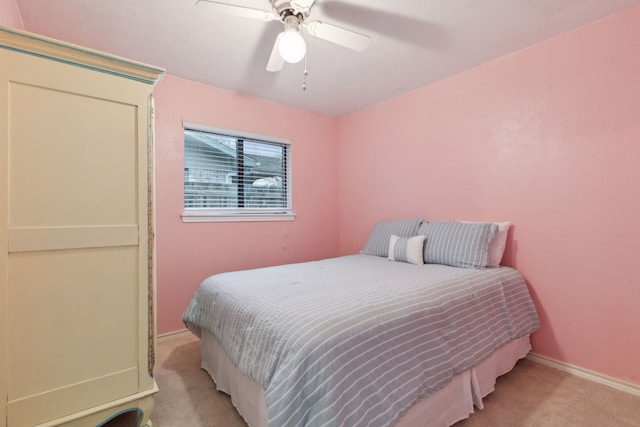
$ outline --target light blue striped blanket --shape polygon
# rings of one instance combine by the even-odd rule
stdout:
[[[219,274],[208,278],[198,288],[182,319],[197,336],[204,327],[217,338],[241,373],[264,387],[270,427],[309,426],[391,426],[418,400],[445,386],[453,376],[477,364],[501,346],[538,329],[539,321],[524,279],[518,271],[505,267],[482,270],[430,264],[422,266],[390,261],[380,257],[359,254],[319,261]]]

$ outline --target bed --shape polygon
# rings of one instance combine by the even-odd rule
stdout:
[[[187,327],[202,340],[202,366],[213,378],[218,388],[230,394],[235,406],[251,427],[307,426],[448,426],[472,413],[474,406],[482,408],[482,397],[492,391],[496,377],[509,371],[529,350],[529,335],[539,327],[536,311],[521,273],[507,267],[490,267],[489,250],[499,228],[490,222],[483,232],[450,235],[450,223],[441,230],[418,220],[405,228],[409,220],[376,227],[362,253],[323,260],[211,275],[198,288],[182,317]],[[448,257],[449,264],[463,263],[464,267],[432,262],[439,256]],[[470,235],[480,242],[480,251],[470,250]],[[454,229],[479,230],[478,226],[454,224]],[[451,240],[458,240],[453,246],[458,252],[451,263]],[[468,261],[482,252],[479,261]],[[449,236],[436,243],[443,232]]]

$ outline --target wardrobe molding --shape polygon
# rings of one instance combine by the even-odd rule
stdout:
[[[138,62],[75,45],[58,41],[54,39],[23,31],[0,26],[0,47],[69,64],[136,80],[153,85],[160,81],[166,70]]]

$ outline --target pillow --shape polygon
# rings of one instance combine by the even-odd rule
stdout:
[[[388,257],[389,242],[391,235],[395,235],[399,237],[411,237],[417,235],[418,229],[423,219],[412,219],[410,220],[399,220],[377,223],[374,227],[364,248],[360,253],[364,254],[384,257]]]
[[[487,267],[499,267],[502,260],[506,244],[507,237],[509,228],[511,223],[507,221],[505,222],[494,222],[498,227],[494,236],[490,244],[489,251],[489,258],[487,263]],[[468,221],[464,221],[465,223]]]
[[[423,251],[425,236],[423,235],[402,238],[395,235],[391,235],[388,250],[389,254],[387,258],[391,261],[397,261],[406,262],[417,265],[424,265],[423,255]]]
[[[466,223],[450,221],[425,223],[420,226],[419,233],[426,236],[426,242],[424,246],[424,263],[442,264],[459,267],[484,268],[488,266],[489,256],[489,247],[498,227],[495,223]]]

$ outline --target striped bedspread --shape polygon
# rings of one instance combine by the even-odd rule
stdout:
[[[197,290],[182,319],[197,336],[203,327],[215,335],[239,370],[264,387],[270,427],[309,426],[391,426],[413,403],[445,386],[453,376],[480,362],[495,350],[517,338],[537,330],[539,326],[537,314],[523,277],[515,270],[505,267],[481,270],[429,264],[422,266],[390,261],[385,258],[359,254],[319,261],[219,274],[206,279]]]

